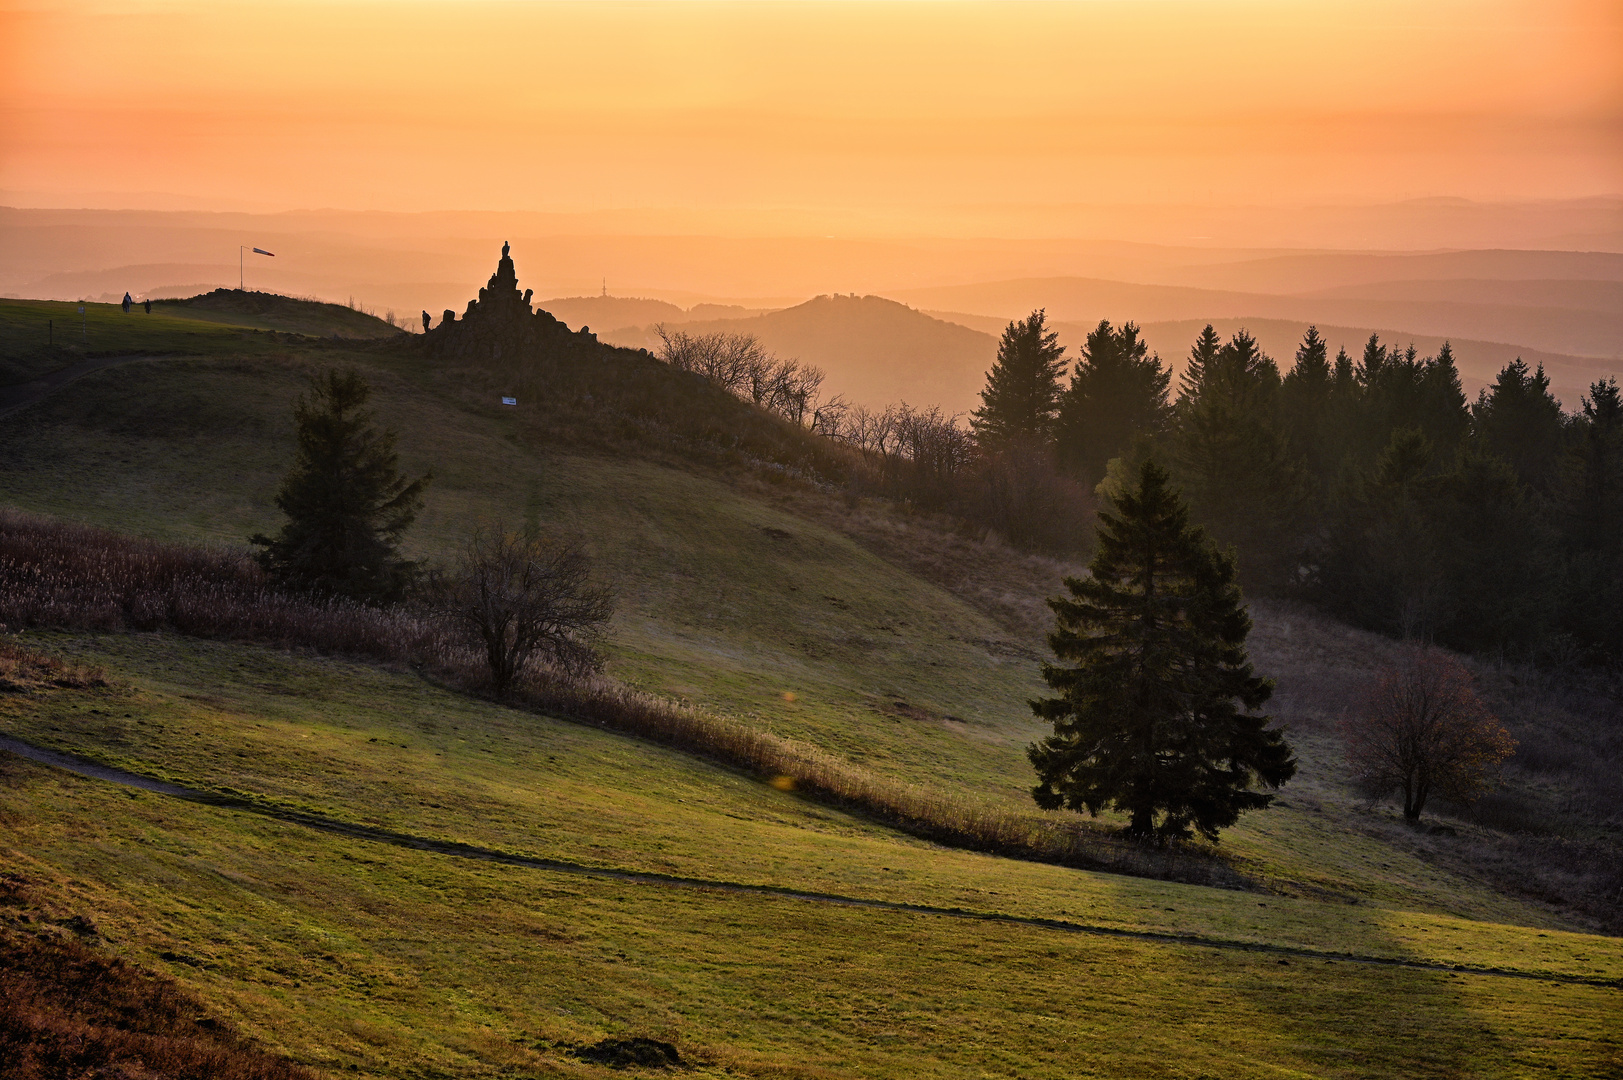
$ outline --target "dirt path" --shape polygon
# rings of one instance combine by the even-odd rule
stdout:
[[[355,839],[488,862],[629,883],[753,895],[887,911],[1018,925],[1060,932],[1309,959],[1465,975],[1521,979],[1623,989],[1623,980],[1458,965],[1227,940],[1200,936],[1137,931],[1052,919],[927,905],[781,887],[614,868],[522,855],[461,843],[437,840],[289,809],[238,796],[229,796],[161,781],[0,735],[0,749],[35,762],[80,775],[197,803],[251,813]]]
[[[107,367],[138,360],[157,358],[144,354],[125,355],[91,358],[58,370],[42,377],[25,383],[0,388],[0,419],[26,407],[84,376]]]

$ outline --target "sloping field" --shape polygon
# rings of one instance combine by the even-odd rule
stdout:
[[[358,824],[595,866],[1052,921],[1039,926],[500,865],[334,835],[266,815],[177,801],[3,757],[6,859],[32,896],[30,915],[176,977],[249,1033],[306,1065],[378,1075],[593,1075],[568,1050],[610,1036],[672,1040],[709,1075],[1135,1076],[1169,1075],[1591,1075],[1620,1054],[1610,1017],[1618,990],[1580,981],[1623,977],[1616,939],[1409,912],[1377,903],[1339,904],[1120,878],[957,853],[907,839],[750,779],[644,743],[459,698],[410,676],[260,649],[141,636],[51,640],[69,656],[105,666],[109,688],[50,692],[0,703],[3,731],[167,779]],[[1087,928],[1188,937],[1168,942],[1083,932]],[[1236,943],[1287,946],[1313,955],[1219,947]],[[1361,959],[1421,961],[1439,970],[1391,968]],[[1172,1019],[1146,1028],[1147,1012]]]
[[[201,354],[228,351],[261,356],[270,345],[255,334],[268,330],[322,337],[337,334],[351,338],[376,338],[400,333],[385,321],[339,305],[297,300],[268,294],[218,290],[207,295],[184,300],[156,302],[150,315],[138,304],[126,313],[119,304],[0,299],[0,386],[28,382],[83,358],[121,354]]]
[[[1083,872],[942,848],[672,749],[459,696],[410,672],[164,635],[27,635],[38,647],[107,670],[110,686],[0,696],[0,733],[236,801],[207,807],[0,756],[0,846],[32,901],[4,916],[15,926],[52,927],[173,975],[235,1024],[306,1065],[386,1076],[599,1075],[572,1052],[608,1036],[672,1040],[701,1074],[817,1076],[1591,1076],[1619,1067],[1616,988],[1582,982],[1623,977],[1618,939],[1593,935],[1578,913],[1494,881],[1469,856],[1484,828],[1456,820],[1456,836],[1413,833],[1346,787],[1334,723],[1391,644],[1285,605],[1258,605],[1254,658],[1281,682],[1277,703],[1303,764],[1277,807],[1224,834],[1222,851],[1252,889],[1223,890]],[[610,675],[818,745],[891,778],[1030,809],[1023,746],[1038,732],[1024,701],[1038,691],[1042,597],[1067,569],[875,504],[659,453],[584,452],[420,358],[283,344],[104,369],[0,422],[0,502],[154,536],[233,544],[276,523],[270,496],[291,452],[290,404],[312,366],[342,360],[365,368],[382,419],[399,429],[405,469],[437,473],[412,549],[439,558],[475,519],[553,523],[581,532],[622,598],[610,645]],[[298,825],[300,815],[513,857],[713,883],[703,888],[482,861]],[[1522,787],[1560,799],[1562,780],[1530,774]],[[1358,961],[1418,961],[1435,969],[1392,968]]]

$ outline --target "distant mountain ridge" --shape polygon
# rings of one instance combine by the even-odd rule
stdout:
[[[748,317],[760,314],[769,309],[708,303],[699,303],[688,309],[664,300],[621,297],[604,294],[599,296],[564,297],[535,301],[536,305],[576,329],[591,327],[598,333],[631,327],[651,326],[658,323],[681,324],[699,321]]]
[[[1521,291],[1535,303],[1503,303],[1506,284],[1495,288],[1499,302],[1475,303],[1456,300],[1267,294],[1171,285],[1150,285],[1091,278],[1061,277],[1013,279],[979,284],[903,291],[891,294],[924,310],[950,311],[1009,320],[1042,307],[1053,321],[1096,323],[1100,319],[1146,323],[1200,319],[1269,319],[1356,326],[1391,327],[1406,334],[1505,342],[1551,353],[1611,359],[1623,357],[1623,307],[1614,303],[1623,293],[1607,288],[1605,279],[1595,280],[1572,303],[1595,303],[1595,307],[1553,307],[1537,303],[1539,293],[1560,286],[1531,285]]]
[[[900,302],[876,296],[823,295],[796,306],[748,318],[688,322],[681,327],[689,333],[722,332],[754,334],[770,351],[822,367],[827,374],[825,393],[842,395],[850,402],[876,408],[901,400],[920,405],[940,404],[951,412],[970,409],[985,373],[996,353],[996,338],[983,332],[926,315]],[[630,347],[653,347],[658,343],[650,327],[628,328],[604,336],[604,340]]]

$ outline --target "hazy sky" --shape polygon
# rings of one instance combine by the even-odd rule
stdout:
[[[1085,0],[1075,3],[495,3],[458,0],[326,4],[248,2],[0,3],[0,200],[23,205],[163,205],[172,195],[199,207],[584,210],[623,206],[813,211],[877,230],[952,230],[954,220],[1040,220],[1074,204],[1341,202],[1440,196],[1515,200],[1623,191],[1623,2],[1241,2],[1237,0]]]

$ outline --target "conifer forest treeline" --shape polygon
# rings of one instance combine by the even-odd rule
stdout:
[[[1372,334],[1356,360],[1341,349],[1333,358],[1315,327],[1308,330],[1286,372],[1243,329],[1225,342],[1208,326],[1197,338],[1175,390],[1167,366],[1147,349],[1135,325],[1101,323],[1089,334],[1069,375],[1039,312],[1008,329],[971,425],[982,453],[1023,441],[1042,447],[1062,474],[1106,494],[1140,462],[1151,458],[1166,467],[1211,535],[1236,549],[1242,579],[1252,590],[1305,597],[1363,627],[1494,655],[1547,662],[1615,664],[1623,643],[1623,407],[1615,379],[1594,383],[1575,414],[1564,413],[1543,370],[1514,361],[1469,402],[1448,344],[1432,357],[1384,345]]]

